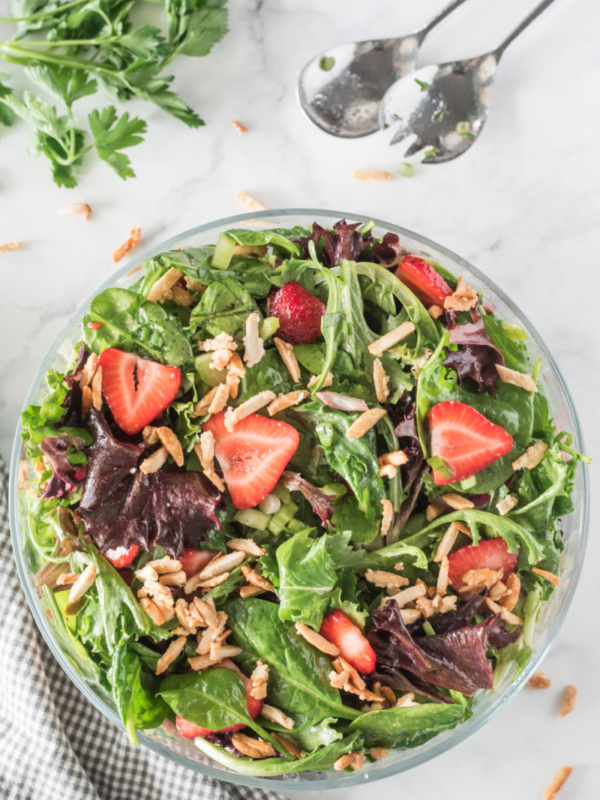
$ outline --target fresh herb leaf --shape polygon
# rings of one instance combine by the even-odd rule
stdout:
[[[130,120],[127,111],[117,120],[117,113],[114,106],[109,106],[101,111],[95,110],[91,112],[88,118],[96,149],[100,158],[108,163],[123,179],[135,177],[135,173],[131,167],[130,159],[124,154],[118,151],[135,145],[143,141],[143,135],[146,131],[146,123],[137,117]]]

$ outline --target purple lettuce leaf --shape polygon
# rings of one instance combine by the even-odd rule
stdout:
[[[455,369],[461,386],[465,378],[471,378],[476,384],[477,390],[481,392],[486,390],[495,397],[495,388],[499,379],[495,364],[504,365],[504,357],[502,353],[493,343],[487,332],[482,316],[474,310],[471,313],[472,322],[457,326],[454,317],[448,321],[449,339],[450,343],[459,346],[458,350],[454,351],[444,348],[447,355],[443,363],[447,367]]]
[[[202,474],[194,472],[168,472],[163,470],[147,475],[137,470],[137,463],[144,449],[143,445],[119,440],[114,435],[102,413],[92,409],[86,423],[94,441],[86,450],[88,457],[88,473],[84,483],[81,503],[76,513],[102,552],[119,547],[129,548],[134,543],[145,549],[159,545],[163,547],[175,557],[182,554],[184,546],[194,546],[205,539],[211,529],[220,527],[215,511],[221,497]]]
[[[389,266],[398,264],[402,256],[408,252],[401,245],[398,235],[391,233],[386,233],[383,237],[382,241],[374,243],[372,249],[374,260],[384,265]]]
[[[424,682],[413,676],[409,677],[399,669],[387,666],[381,666],[381,672],[375,672],[370,676],[372,680],[377,681],[392,688],[399,692],[406,693],[410,692],[420,695],[429,699],[433,702],[452,704],[453,700],[445,695],[435,690],[432,685]]]
[[[72,427],[76,427],[80,425],[82,420],[81,407],[82,392],[77,377],[83,368],[88,357],[84,343],[82,342],[79,348],[77,362],[72,372],[65,376],[63,380],[69,387],[62,406],[66,410],[59,422],[59,426]]]
[[[370,243],[372,238],[370,234],[363,235],[357,231],[362,223],[349,224],[343,219],[334,224],[333,229],[322,228],[318,223],[314,222],[312,234],[292,240],[302,248],[301,258],[309,258],[308,243],[312,240],[316,247],[323,238],[325,249],[323,256],[324,266],[331,267],[339,266],[342,260],[358,261],[363,251]]]
[[[412,485],[422,476],[425,463],[417,429],[416,416],[416,407],[413,397],[406,391],[400,399],[396,407],[390,414],[395,426],[395,433],[399,440],[400,447],[408,458],[407,463],[400,468],[403,475],[403,487],[405,492],[409,492]],[[399,411],[400,406],[403,410]]]
[[[279,483],[291,491],[299,491],[309,503],[314,511],[319,517],[324,527],[333,516],[334,510],[332,503],[332,497],[313,485],[299,474],[285,471]]]
[[[374,626],[368,635],[369,641],[375,651],[379,672],[385,667],[408,671],[423,682],[471,695],[478,689],[490,689],[493,684],[492,662],[487,658],[487,642],[498,644],[502,642],[509,643],[508,639],[515,641],[521,633],[509,634],[505,632],[499,615],[490,616],[481,623],[454,629],[433,635],[413,638],[404,623],[397,605],[393,600],[389,600],[383,608],[372,612]]]
[[[74,490],[85,476],[86,468],[83,464],[72,464],[69,460],[68,456],[81,451],[85,441],[82,437],[64,435],[45,437],[39,447],[51,467],[53,473],[44,490],[39,496],[46,499],[53,498],[59,498]]]

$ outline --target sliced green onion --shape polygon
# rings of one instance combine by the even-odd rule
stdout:
[[[461,481],[460,484],[461,489],[466,491],[472,488],[476,485],[476,476],[472,476],[468,478]]]
[[[271,493],[275,495],[283,502],[290,501],[290,491],[286,487],[277,485],[274,488]]]
[[[435,455],[427,459],[427,461],[432,468],[438,472],[445,478],[449,478],[453,476],[454,472],[449,463],[444,459],[440,456]]]
[[[409,178],[414,176],[415,173],[413,165],[407,162],[402,162],[398,168],[398,173],[401,177],[405,177]]]
[[[299,507],[291,501],[288,501],[284,503],[279,511],[271,517],[268,526],[268,530],[274,534],[278,534],[282,532],[293,518]]]
[[[532,374],[532,378],[534,382],[537,382],[537,380],[539,376],[542,364],[542,359],[538,358],[535,363]]]
[[[357,232],[363,234],[368,232],[372,230],[376,225],[375,221],[374,220],[370,220],[362,225],[357,229]]]
[[[307,527],[306,524],[294,518],[293,517],[285,527],[286,531],[293,534],[305,529]]]
[[[280,326],[280,323],[278,317],[266,317],[263,321],[260,327],[259,336],[265,341],[272,337],[276,333]]]
[[[251,509],[241,509],[234,515],[234,521],[235,521],[257,530],[266,531],[272,518],[267,514],[257,509]]]
[[[431,159],[436,157],[440,152],[439,148],[433,147],[426,151],[425,151],[424,155],[426,159]]]
[[[221,233],[217,241],[212,261],[212,265],[220,269],[225,269],[228,267],[235,250],[236,243],[234,239],[225,233]]]
[[[327,494],[332,496],[341,497],[347,494],[347,487],[340,483],[332,483],[321,487],[321,491]]]
[[[516,323],[505,321],[501,322],[502,329],[508,338],[513,341],[528,341],[529,336],[526,330]]]
[[[459,121],[456,126],[456,130],[461,136],[465,136],[471,133],[471,125],[469,121]]]
[[[417,78],[413,78],[423,92],[430,88],[430,84]]]
[[[336,62],[334,57],[329,56],[323,56],[319,62],[319,67],[324,71],[330,71],[334,67]]]
[[[431,624],[428,620],[425,620],[422,625],[423,629],[427,636],[431,636],[436,634]]]

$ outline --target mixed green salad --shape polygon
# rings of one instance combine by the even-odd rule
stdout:
[[[571,447],[571,434],[557,431],[521,326],[496,317],[491,301],[429,258],[406,251],[396,234],[374,235],[374,225],[340,222],[330,229],[229,230],[213,245],[170,250],[147,260],[130,288],[107,288],[92,300],[66,373],[49,370],[47,396],[22,414],[31,557],[40,566],[36,578],[66,649],[76,653],[80,671],[117,706],[132,744],[138,731],[164,725],[175,736],[191,738],[205,754],[238,773],[257,776],[364,767],[395,749],[415,747],[470,718],[475,698],[528,663],[536,616],[560,580],[561,518],[570,512],[577,463],[588,460]]]

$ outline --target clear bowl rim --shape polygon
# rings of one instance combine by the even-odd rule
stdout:
[[[247,776],[198,763],[163,748],[141,732],[137,734],[141,744],[157,754],[187,768],[221,781],[273,791],[313,791],[345,788],[391,777],[423,764],[448,751],[468,738],[482,727],[518,693],[543,659],[558,633],[569,610],[580,576],[589,534],[589,490],[586,464],[581,464],[581,524],[573,573],[562,602],[556,613],[544,640],[520,674],[478,718],[472,717],[469,726],[462,725],[454,729],[451,736],[403,761],[378,769],[375,773],[341,774],[338,779],[288,780]],[[302,216],[347,219],[363,223],[373,220],[377,227],[408,237],[440,253],[472,273],[495,293],[525,324],[529,333],[548,361],[558,381],[558,385],[573,421],[576,440],[583,451],[583,440],[579,418],[570,393],[561,372],[536,328],[511,298],[486,275],[461,256],[425,236],[398,225],[365,215],[327,209],[285,208],[229,216],[185,230],[142,252],[135,261],[139,263],[171,248],[181,241],[212,229],[248,222]],[[122,730],[123,726],[117,714],[92,692],[68,660],[55,639],[45,616],[37,603],[20,550],[18,538],[17,479],[22,442],[21,437],[22,426],[19,419],[14,439],[9,472],[9,512],[12,544],[18,573],[30,610],[47,645],[68,677],[77,688],[105,717]],[[24,400],[23,409],[33,402],[38,388],[60,347],[81,313],[96,295],[110,287],[132,269],[131,260],[112,274],[79,306],[59,333],[37,371]]]

